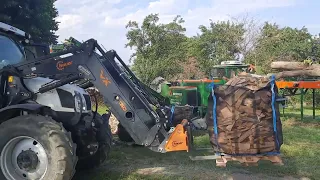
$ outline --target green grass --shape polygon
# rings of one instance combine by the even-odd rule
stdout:
[[[307,177],[311,179],[319,179],[320,177],[320,120],[312,120],[312,110],[308,109],[305,112],[305,117],[302,122],[300,119],[300,111],[294,109],[286,110],[285,117],[282,117],[284,143],[281,148],[283,159],[285,165],[281,166],[276,166],[267,161],[261,162],[258,167],[243,167],[237,163],[231,163],[225,168],[219,168],[215,166],[215,160],[201,161],[191,161],[189,158],[190,155],[208,155],[211,153],[205,152],[197,152],[193,153],[179,152],[168,153],[164,154],[153,152],[146,148],[137,146],[127,146],[125,145],[113,147],[113,150],[110,155],[108,162],[103,166],[90,172],[78,173],[75,179],[105,180],[110,179],[121,179],[125,180],[146,179],[162,179],[166,180],[191,179],[226,179],[228,176],[245,175],[247,180],[249,175],[259,179],[280,179],[277,177],[292,177],[296,178],[303,177]],[[209,147],[209,140],[207,134],[195,137],[195,147]],[[319,115],[320,111],[316,111]]]
[[[176,177],[163,175],[156,175],[158,176],[152,175],[143,175],[136,173],[130,173],[112,172],[108,172],[106,173],[101,173],[98,175],[94,177],[90,177],[90,180],[105,180],[109,179],[124,180],[142,180],[140,179],[149,180],[170,180],[173,178],[175,178],[177,180],[181,179],[180,177]]]
[[[108,109],[109,108],[103,105],[99,105],[98,108],[98,113],[101,114],[105,113]]]

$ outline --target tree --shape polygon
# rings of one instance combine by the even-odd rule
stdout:
[[[187,38],[184,33],[186,29],[182,25],[185,21],[179,16],[175,17],[172,22],[165,24],[159,23],[159,19],[158,14],[149,14],[143,21],[141,27],[136,21],[130,21],[126,26],[129,30],[127,33],[128,42],[125,47],[135,48],[135,53],[131,56],[130,60],[133,60],[133,70],[142,81],[148,84],[155,78],[159,76],[163,77],[166,79],[170,79],[180,72],[181,72],[181,68],[179,67],[179,63],[185,60],[187,52],[186,46]]]
[[[198,36],[192,38],[192,41],[189,41],[190,45],[191,43],[195,49],[189,50],[189,52],[194,53],[197,58],[202,66],[202,70],[207,74],[211,71],[213,65],[219,64],[223,61],[233,60],[237,59],[239,54],[241,51],[239,44],[243,39],[244,31],[243,24],[237,24],[233,22],[229,21],[224,21],[220,22],[211,22],[209,28],[202,25],[199,28],[201,32]]]
[[[270,63],[274,61],[302,61],[308,58],[311,54],[312,47],[314,40],[312,39],[312,35],[308,32],[307,28],[301,28],[301,29],[286,27],[280,28],[279,25],[266,22],[261,30],[261,34],[257,41],[257,44],[254,50],[248,54],[245,58],[247,63],[255,63],[255,65],[261,67],[262,73],[267,73],[271,72]]]
[[[55,0],[2,0],[0,8],[0,21],[9,24],[18,28],[32,35],[32,39],[36,42],[45,43],[51,43],[56,44],[58,36],[54,34],[58,29],[58,24],[54,19],[59,15],[54,5]]]
[[[253,17],[250,17],[247,13],[245,16],[235,17],[234,16],[233,21],[237,24],[241,24],[243,27],[245,32],[244,33],[242,41],[239,42],[239,46],[240,50],[242,56],[245,57],[251,52],[254,50],[258,43],[258,39],[260,35],[262,26],[261,25],[258,20]]]
[[[201,69],[201,68],[198,61],[195,57],[190,57],[185,61],[180,63],[180,67],[182,68],[182,72],[176,75],[173,79],[173,80],[182,79],[201,79],[207,77],[208,77]]]

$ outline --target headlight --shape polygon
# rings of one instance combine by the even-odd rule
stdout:
[[[85,99],[82,94],[78,93],[80,92],[75,91],[75,111],[81,113],[82,113],[82,112],[87,110],[86,106]]]

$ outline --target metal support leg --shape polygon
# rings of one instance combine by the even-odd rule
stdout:
[[[284,104],[282,111],[283,109],[283,117],[285,117],[285,108],[287,104],[286,105],[286,100],[285,102],[285,106]],[[282,94],[283,97],[286,97],[284,95],[284,91]]]
[[[304,97],[304,89],[300,89],[301,95],[301,102],[300,100],[301,104],[301,109],[300,107],[301,113],[301,121],[303,121],[304,114],[303,110],[304,111],[303,105]]]
[[[313,99],[312,97],[313,100],[313,119],[315,119],[315,89],[313,89],[312,94]]]

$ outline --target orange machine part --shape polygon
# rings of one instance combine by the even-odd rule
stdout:
[[[184,129],[184,125],[189,122],[187,120],[183,120],[182,122],[175,127],[175,129],[170,136],[165,146],[165,150],[168,152],[173,151],[187,151],[188,153],[189,149],[187,144],[188,138],[187,133]]]
[[[320,81],[276,81],[276,84],[278,88],[297,88],[314,89],[320,89]]]
[[[222,80],[217,79],[213,80],[205,78],[206,79],[195,80],[191,79],[181,80],[177,80],[177,82],[193,83],[201,83],[199,82],[210,83],[214,82],[217,83],[221,81]]]

